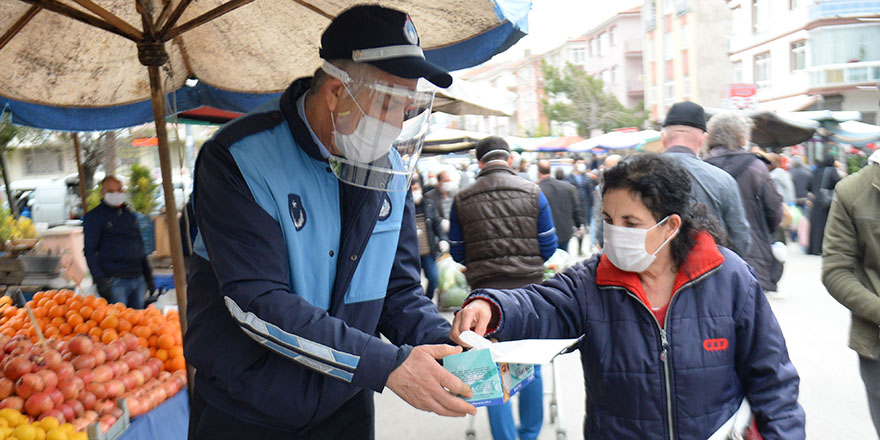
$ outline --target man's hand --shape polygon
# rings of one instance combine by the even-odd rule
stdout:
[[[469,304],[456,314],[450,332],[450,338],[457,343],[470,347],[458,337],[462,332],[470,330],[481,336],[485,335],[491,322],[496,321],[499,317],[493,315],[494,310],[492,305],[488,301],[477,299],[469,303]]]
[[[449,252],[449,244],[446,240],[441,240],[438,245],[438,249],[442,255]]]
[[[103,278],[96,280],[96,287],[100,296],[105,299],[110,300],[112,296],[111,293],[110,280],[106,278]]]
[[[459,395],[468,398],[473,395],[472,390],[453,374],[443,368],[437,361],[445,356],[460,353],[463,349],[447,345],[425,345],[415,347],[405,361],[392,372],[388,379],[386,386],[410,405],[421,410],[433,412],[439,415],[461,417],[467,414],[476,415],[475,407],[455,395]]]

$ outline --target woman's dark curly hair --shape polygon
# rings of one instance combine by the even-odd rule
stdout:
[[[686,260],[687,255],[696,243],[696,236],[702,231],[708,232],[718,244],[727,245],[727,235],[715,218],[704,204],[696,202],[692,197],[689,173],[675,161],[665,156],[654,153],[643,153],[630,156],[604,172],[602,182],[602,195],[613,189],[624,189],[636,194],[651,212],[655,220],[659,221],[673,214],[677,214],[682,218],[681,230],[670,243],[671,254],[676,268]]]

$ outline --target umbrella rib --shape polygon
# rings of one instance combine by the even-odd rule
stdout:
[[[0,39],[0,51],[10,41],[42,8],[38,6],[31,6],[7,31]]]
[[[90,15],[54,0],[20,0],[23,2],[31,4],[59,14],[86,24],[109,32],[123,37],[130,40],[137,42],[138,38],[134,35],[130,35],[122,30],[104,21],[97,17]]]
[[[331,20],[335,18],[334,16],[307,2],[303,0],[294,0],[294,2],[299,4]]]
[[[213,9],[175,28],[171,29],[166,33],[162,34],[163,41],[168,41],[184,33],[221,16],[238,8],[254,1],[255,0],[232,0]]]
[[[162,21],[160,15],[160,20],[157,19],[156,28],[162,28],[158,35],[164,36],[170,31],[177,22],[183,13],[192,1],[193,0],[182,0],[167,19],[167,20],[161,27],[159,22]],[[168,39],[162,39],[167,41]]]
[[[154,29],[161,29],[165,20],[169,18],[169,16],[172,11],[172,3],[170,0],[165,3],[162,10],[159,15],[156,19],[156,21],[153,26]]]
[[[98,16],[104,19],[104,20],[127,34],[132,36],[139,40],[143,39],[143,33],[125,21],[90,0],[73,0],[78,4]]]

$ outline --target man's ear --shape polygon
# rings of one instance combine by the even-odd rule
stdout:
[[[340,101],[343,93],[345,93],[344,86],[342,82],[339,79],[330,77],[326,79],[319,93],[325,101],[331,112],[335,112]]]

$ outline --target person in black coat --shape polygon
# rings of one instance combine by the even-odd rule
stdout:
[[[447,235],[442,226],[442,220],[432,200],[423,196],[421,181],[418,177],[414,176],[411,188],[415,210],[421,265],[429,284],[425,292],[427,297],[433,299],[439,275],[435,259],[449,250]]]
[[[825,225],[830,209],[834,188],[840,178],[834,165],[834,155],[826,154],[814,173],[808,185],[809,199],[807,203],[810,208],[809,212],[810,234],[808,253],[812,255],[821,255]]]
[[[547,199],[550,206],[558,240],[558,248],[567,251],[570,240],[576,227],[581,228],[584,223],[583,216],[575,187],[567,181],[551,178],[551,166],[548,160],[540,160],[538,166],[539,186]]]
[[[125,204],[126,197],[121,182],[113,176],[107,176],[101,183],[102,202],[83,217],[84,243],[84,252],[90,272],[100,295],[111,303],[120,302],[131,308],[144,308],[146,290],[155,290],[151,267],[147,258],[136,216]]]

